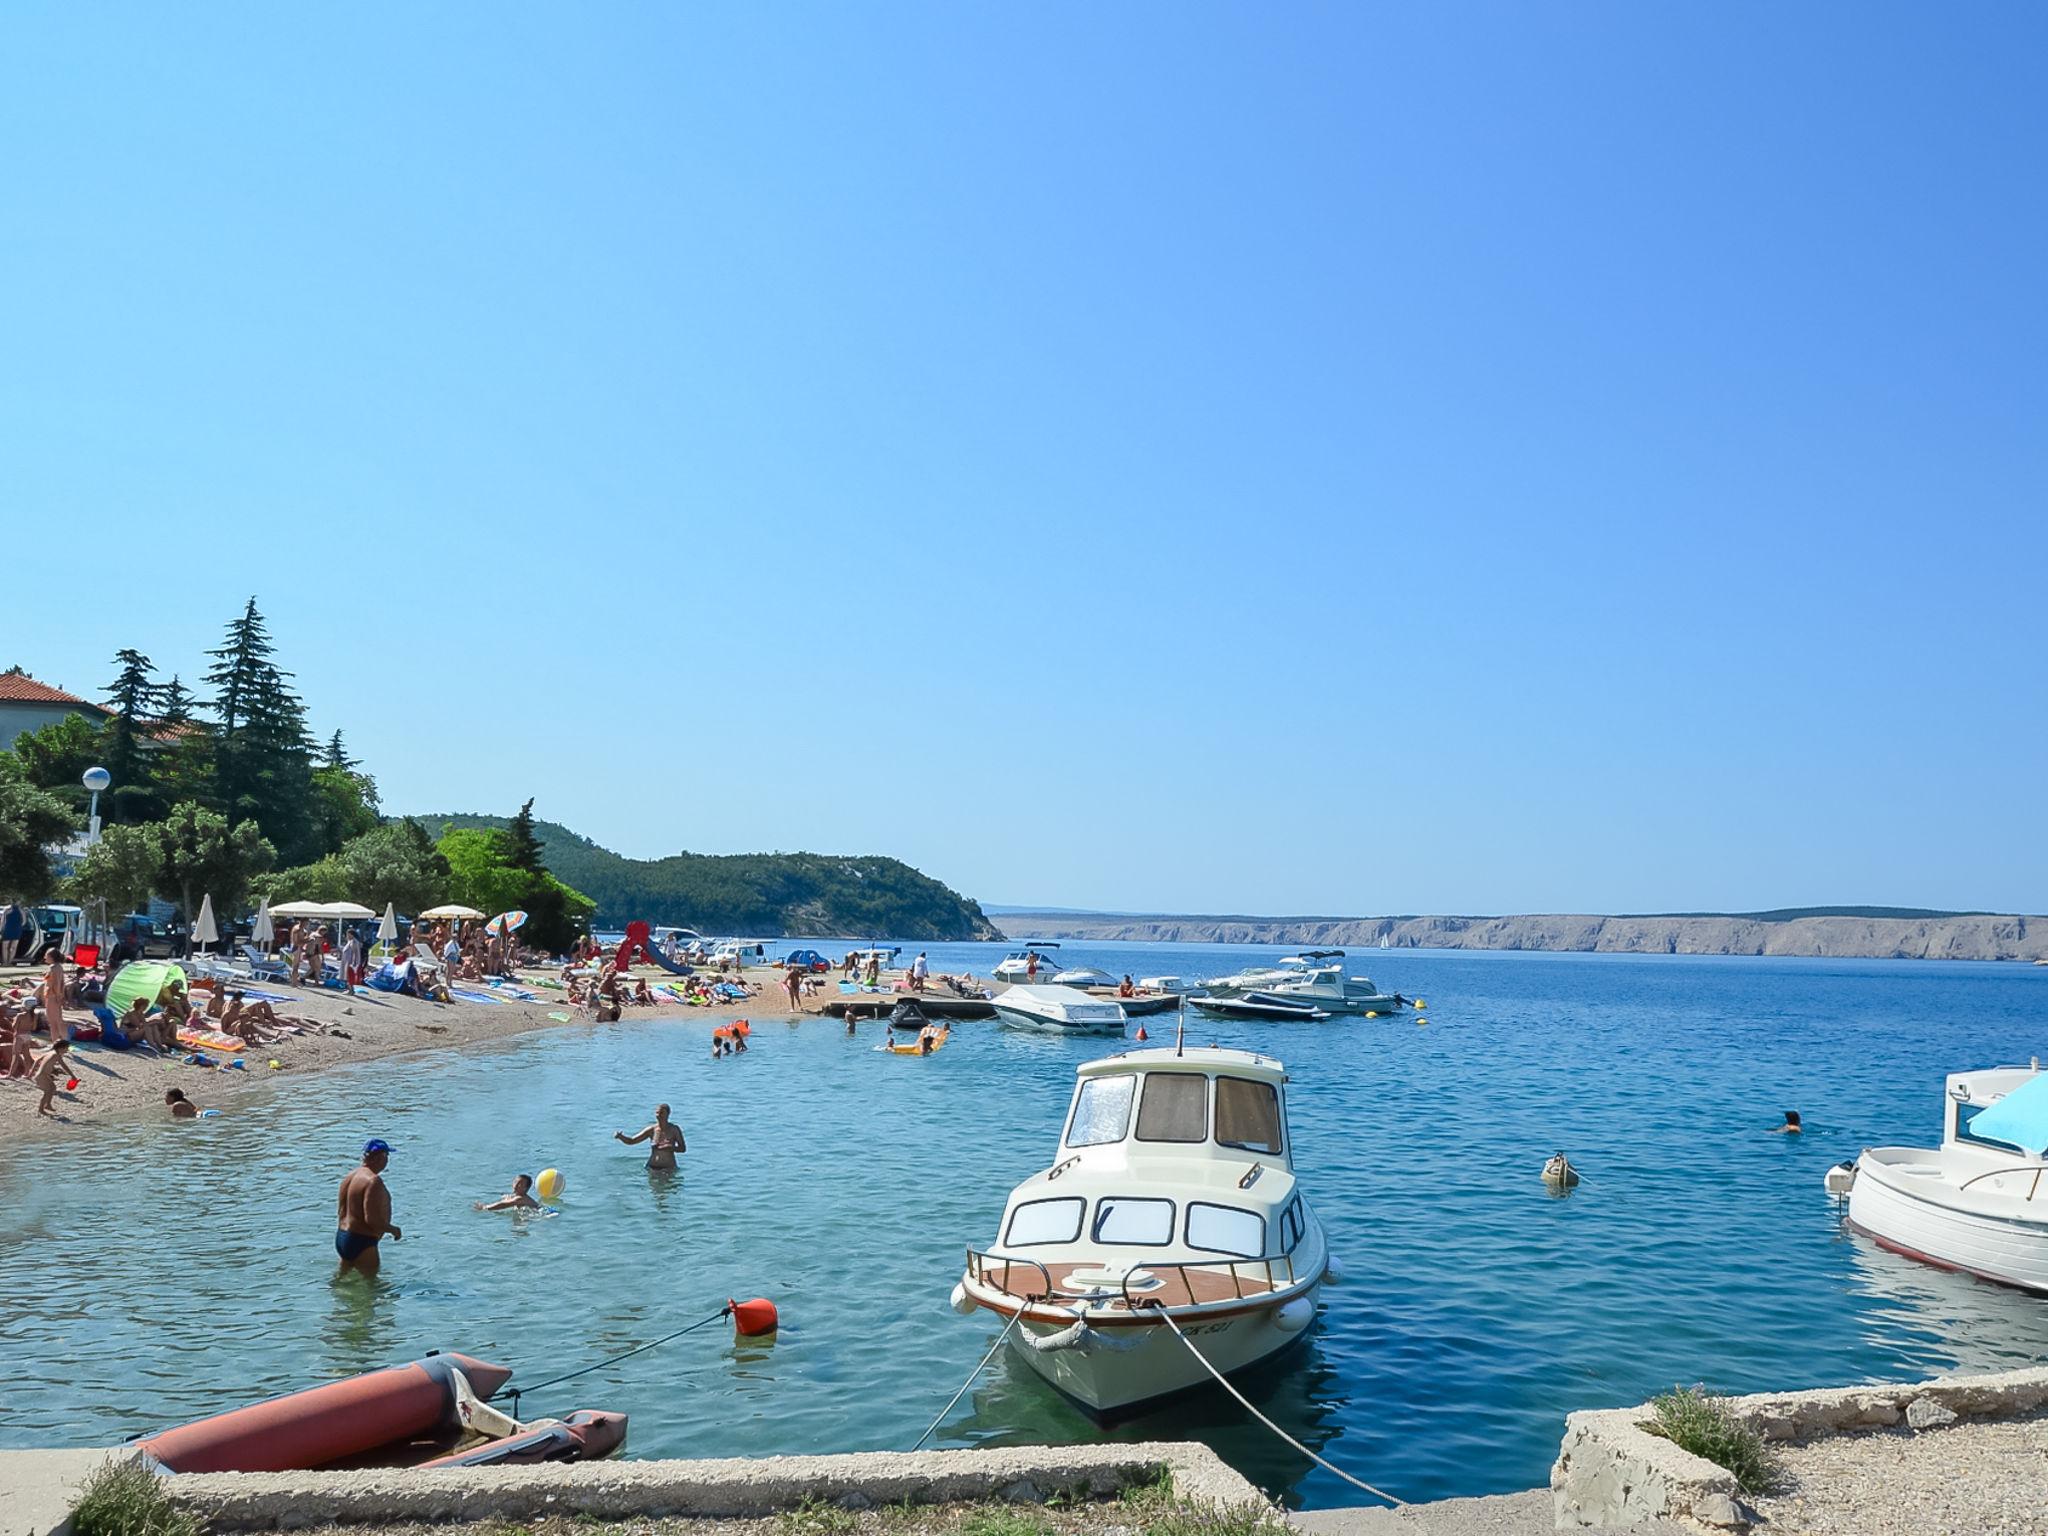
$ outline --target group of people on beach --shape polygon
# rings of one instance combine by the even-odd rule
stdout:
[[[53,1116],[60,1075],[72,1087],[77,1086],[65,1060],[71,1048],[65,1013],[66,1003],[78,1000],[72,995],[77,983],[66,978],[63,956],[52,952],[45,975],[26,992],[16,988],[0,999],[0,1029],[7,1031],[1,1050],[8,1079],[29,1079],[41,1093],[36,1112]],[[49,1052],[38,1055],[34,1047],[37,1033],[47,1033],[51,1042]]]

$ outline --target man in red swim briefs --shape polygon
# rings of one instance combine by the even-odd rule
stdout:
[[[383,1139],[372,1139],[365,1145],[362,1163],[341,1182],[338,1199],[338,1228],[334,1242],[340,1263],[337,1275],[351,1270],[373,1278],[380,1269],[378,1242],[387,1235],[394,1241],[402,1240],[401,1228],[391,1223],[391,1199],[381,1175],[387,1165],[391,1148]]]

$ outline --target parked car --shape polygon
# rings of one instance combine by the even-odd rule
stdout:
[[[813,973],[827,973],[833,969],[832,963],[823,955],[814,949],[806,948],[793,951],[777,962],[781,967],[799,966]]]
[[[143,958],[166,959],[173,957],[179,945],[179,936],[174,934],[168,926],[157,922],[145,914],[131,914],[115,925],[116,939],[132,934],[139,946]]]

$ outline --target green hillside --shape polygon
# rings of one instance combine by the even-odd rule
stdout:
[[[615,928],[635,919],[690,927],[709,935],[882,938],[942,941],[1000,938],[977,904],[896,859],[876,856],[844,857],[804,853],[732,855],[677,854],[654,860],[627,859],[553,822],[535,823],[548,867],[556,877],[597,902],[596,925]],[[436,837],[444,827],[503,827],[510,818],[470,814],[434,814],[415,817]]]

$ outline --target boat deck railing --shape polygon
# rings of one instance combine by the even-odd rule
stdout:
[[[1128,1311],[1173,1306],[1203,1307],[1256,1298],[1287,1289],[1299,1282],[1291,1253],[1251,1259],[1186,1262],[1144,1262],[1127,1269],[1116,1285],[1117,1296]],[[1109,1287],[1078,1287],[1062,1293],[1046,1265],[1034,1259],[995,1255],[967,1248],[967,1273],[977,1282],[1025,1304],[1059,1304],[1102,1297]],[[1130,1275],[1140,1270],[1160,1278],[1159,1288],[1134,1297],[1129,1288]],[[1195,1282],[1197,1276],[1210,1280],[1229,1280],[1230,1293],[1198,1295]],[[1012,1274],[1017,1268],[1035,1272],[1042,1286],[1035,1291],[1018,1290]],[[1184,1302],[1174,1299],[1172,1281],[1177,1279]],[[999,1269],[1002,1278],[993,1278],[991,1271]]]

